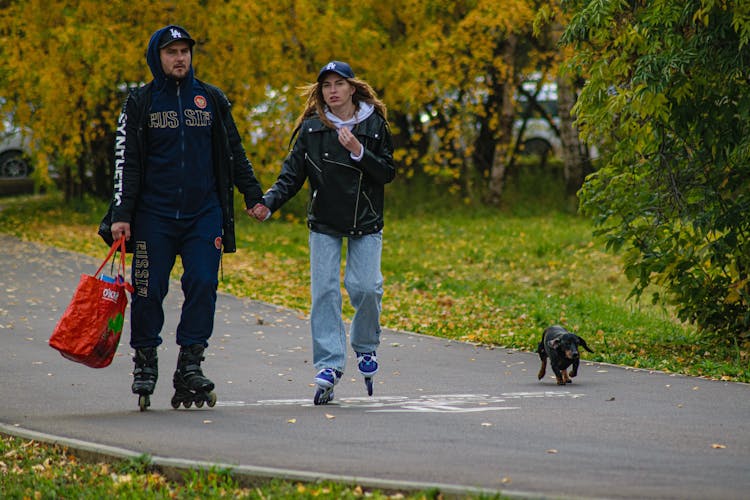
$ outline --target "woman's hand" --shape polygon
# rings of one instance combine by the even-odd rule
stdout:
[[[338,138],[341,145],[345,148],[355,157],[361,156],[363,147],[362,145],[353,133],[346,127],[342,127],[338,129]]]

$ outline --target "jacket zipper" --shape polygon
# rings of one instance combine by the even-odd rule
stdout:
[[[357,218],[358,210],[360,195],[362,180],[362,173],[360,170],[358,178],[358,183],[357,187],[355,207],[353,217],[354,222],[353,227],[355,230],[358,226],[358,222]]]
[[[322,173],[322,170],[309,155],[308,153],[305,153],[305,159],[309,161],[314,167],[318,172]]]
[[[180,170],[184,179],[185,173],[185,134],[182,117],[183,115],[182,105],[180,89],[181,89],[181,82],[177,82],[177,95],[178,111],[180,146]],[[179,206],[181,206],[184,199],[184,193],[180,193],[180,199]],[[180,220],[180,208],[178,207],[176,215],[176,219]]]
[[[350,169],[357,171],[358,175],[358,180],[357,189],[355,195],[355,206],[353,216],[353,229],[356,229],[358,226],[358,222],[357,218],[359,202],[360,197],[363,174],[361,170],[352,167],[346,164],[329,160],[329,162]],[[311,161],[316,167],[318,166]]]

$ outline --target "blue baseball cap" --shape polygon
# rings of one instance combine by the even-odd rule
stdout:
[[[331,72],[336,73],[345,78],[354,78],[354,73],[349,64],[339,61],[331,61],[324,66],[320,71],[317,80],[319,82],[321,81],[325,74]]]

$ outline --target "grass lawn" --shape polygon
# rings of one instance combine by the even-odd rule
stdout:
[[[343,485],[330,482],[308,483],[274,480],[253,485],[242,485],[233,478],[229,470],[188,471],[178,480],[171,480],[149,466],[147,457],[113,463],[88,463],[80,461],[63,447],[43,445],[36,442],[0,436],[0,491],[4,500],[49,499],[86,499],[97,500],[105,498],[129,499],[200,500],[229,499],[322,499],[331,498],[350,500],[367,497],[375,500],[390,499],[420,500],[440,499],[439,492],[394,493],[364,490],[358,486]]]
[[[592,224],[569,208],[530,199],[500,210],[456,204],[441,206],[439,197],[416,196],[430,201],[420,205],[410,204],[409,188],[400,186],[387,210],[382,267],[385,281],[382,321],[384,327],[476,343],[534,351],[545,326],[560,324],[582,336],[595,352],[585,359],[733,381],[750,382],[750,346],[738,346],[675,320],[669,308],[627,300],[631,286],[623,276],[618,257],[604,252],[603,245],[592,238]],[[237,218],[237,253],[224,255],[220,291],[309,312],[308,231],[304,223],[304,194],[299,195],[288,211],[282,211],[263,224],[240,213]],[[88,199],[65,206],[57,195],[2,199],[1,232],[102,258],[106,248],[95,232],[105,208],[105,203]],[[345,299],[344,314],[350,319],[352,311]],[[182,271],[177,263],[175,277]]]

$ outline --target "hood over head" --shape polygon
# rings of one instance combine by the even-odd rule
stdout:
[[[191,38],[187,30],[177,25],[169,25],[154,32],[151,37],[148,46],[146,54],[146,59],[155,81],[158,87],[163,86],[166,81],[166,77],[162,68],[160,57],[160,49],[176,41],[182,40],[188,43],[192,54],[193,47],[195,44],[195,40]],[[194,75],[192,57],[189,70],[185,80],[192,80]]]

